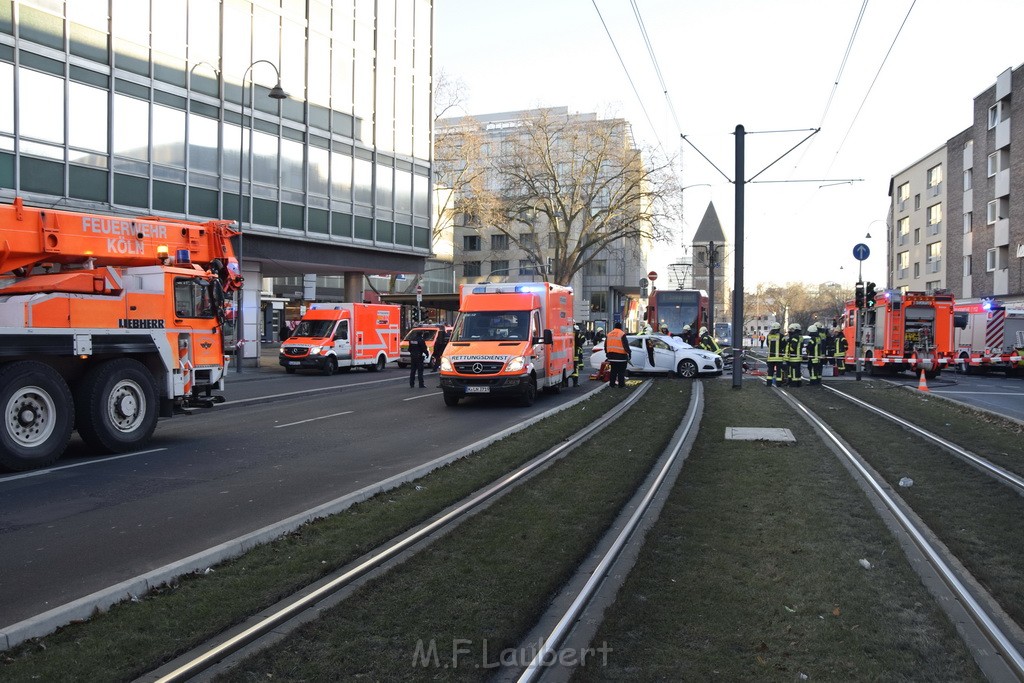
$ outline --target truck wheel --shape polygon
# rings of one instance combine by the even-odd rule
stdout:
[[[531,377],[530,381],[528,382],[524,391],[520,398],[520,404],[524,407],[528,407],[533,405],[537,396],[537,389],[536,380]]]
[[[696,377],[698,373],[698,368],[696,363],[689,359],[684,359],[679,362],[675,373],[680,377],[690,379],[692,379]]]
[[[77,430],[84,441],[92,447],[109,452],[124,452],[143,447],[153,434],[158,418],[157,391],[151,373],[139,362],[130,358],[117,358],[103,363],[91,369],[77,386],[75,394]]]
[[[455,394],[445,393],[443,396],[445,405],[451,407],[457,406],[459,402],[461,397]]]
[[[3,427],[0,431],[0,466],[17,471],[44,467],[56,461],[63,452],[70,438],[73,422],[73,402],[71,393],[63,378],[51,366],[35,361],[17,361],[0,368],[0,405],[3,409]]]
[[[324,363],[322,369],[322,374],[326,376],[331,376],[335,374],[338,368],[337,360],[333,357],[328,357]]]
[[[380,355],[372,366],[368,366],[368,369],[372,372],[376,372],[383,371],[386,366],[386,356]]]

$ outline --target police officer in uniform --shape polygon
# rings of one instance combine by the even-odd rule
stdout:
[[[768,386],[780,386],[783,382],[783,376],[784,360],[782,344],[783,340],[780,323],[774,322],[766,338],[767,348],[767,369],[765,381]]]

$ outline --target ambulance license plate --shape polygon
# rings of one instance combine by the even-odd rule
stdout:
[[[299,361],[288,361],[287,365],[288,364],[290,366],[297,366],[301,365],[301,362]]]
[[[489,393],[489,386],[467,386],[466,389],[466,393]]]

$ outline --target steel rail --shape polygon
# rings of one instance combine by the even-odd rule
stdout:
[[[1018,493],[1024,495],[1024,478],[997,465],[939,436],[921,428],[889,412],[885,411],[862,400],[844,393],[830,386],[825,386],[826,389],[899,425],[938,445],[981,469],[987,473],[1016,489]]]
[[[891,496],[827,425],[815,414],[785,391],[779,391],[839,449],[873,491],[882,501],[950,589],[956,594],[957,598],[997,651],[1004,656],[1006,663],[1018,678],[1024,682],[1024,656],[991,616],[981,605],[924,535]]]
[[[599,584],[604,581],[613,564],[621,554],[627,543],[641,521],[672,467],[681,449],[682,445],[690,434],[697,416],[699,401],[703,394],[703,389],[701,383],[693,383],[694,396],[685,419],[686,426],[671,448],[671,452],[655,479],[650,485],[642,500],[567,610],[545,639],[543,647],[539,649],[525,670],[518,679],[519,683],[529,683],[536,680],[541,674],[553,652],[562,644],[581,613],[593,597]]]
[[[279,625],[298,615],[377,567],[466,514],[471,510],[500,493],[544,465],[571,450],[620,417],[642,397],[652,384],[645,381],[640,388],[632,392],[628,398],[606,414],[548,452],[506,475],[481,492],[465,500],[447,513],[400,539],[392,539],[393,545],[384,544],[366,560],[315,590],[286,604],[230,638],[181,664],[173,670],[154,679],[158,683],[169,683],[188,680],[263,636]]]

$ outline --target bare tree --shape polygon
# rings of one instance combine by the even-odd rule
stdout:
[[[474,207],[481,224],[492,224],[530,257],[549,281],[566,284],[607,248],[636,249],[645,241],[665,239],[668,227],[678,215],[678,192],[669,159],[657,163],[634,146],[629,123],[621,119],[601,120],[544,109],[520,120],[515,133],[506,137],[498,154],[491,150],[491,182],[497,189],[497,200],[490,199]]]

